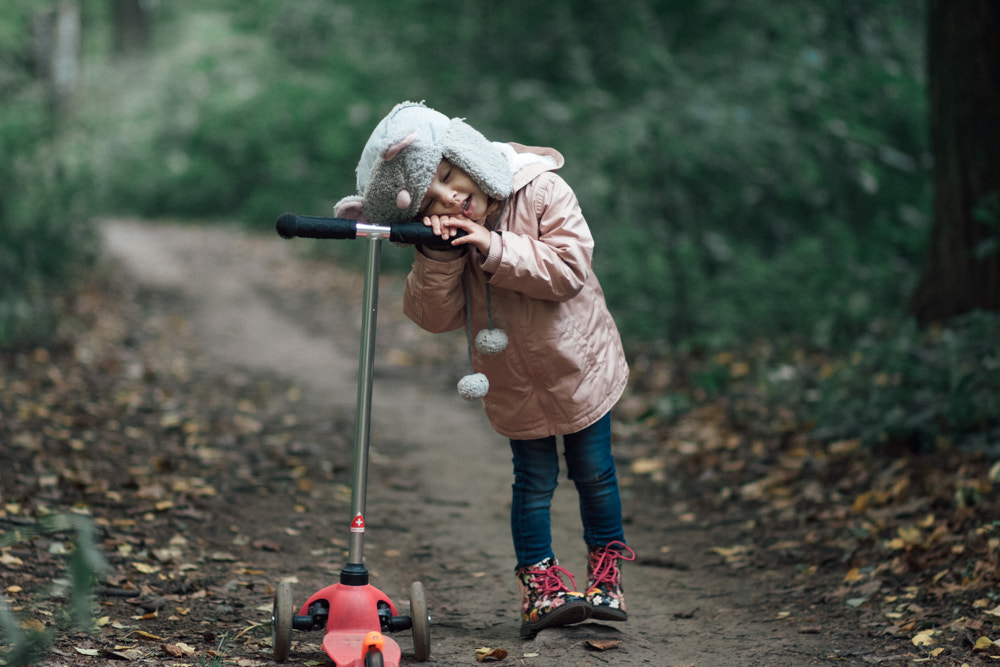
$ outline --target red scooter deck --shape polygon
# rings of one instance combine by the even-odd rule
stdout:
[[[300,614],[306,614],[311,605],[320,600],[325,600],[329,606],[329,615],[322,647],[337,667],[364,667],[365,638],[372,631],[380,631],[380,621],[378,613],[379,601],[389,605],[393,615],[398,613],[388,596],[372,585],[352,586],[336,583],[317,592],[301,607]],[[401,658],[401,649],[395,641],[383,635],[384,641],[382,652],[385,666],[398,665]]]

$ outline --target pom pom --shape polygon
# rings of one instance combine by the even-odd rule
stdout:
[[[476,335],[475,344],[478,351],[487,355],[492,355],[503,351],[506,347],[508,343],[508,338],[504,330],[500,329],[483,329]]]
[[[399,209],[405,209],[409,207],[412,201],[411,195],[406,189],[402,189],[397,193],[396,202],[396,207]]]
[[[483,398],[487,394],[489,387],[489,383],[487,377],[481,373],[474,373],[463,377],[458,383],[458,393],[466,400],[470,401]]]

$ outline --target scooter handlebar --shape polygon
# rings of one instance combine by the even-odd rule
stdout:
[[[390,241],[403,244],[424,246],[436,249],[451,249],[451,241],[442,239],[433,233],[432,229],[419,222],[395,223],[388,226],[379,226],[348,219],[305,216],[299,216],[292,213],[284,213],[277,220],[276,229],[280,237],[288,239],[296,237],[323,239],[354,239],[358,236],[376,233],[387,235]],[[466,232],[459,230],[458,236],[464,236]]]
[[[331,218],[304,216],[299,216],[292,213],[284,213],[277,219],[276,230],[281,238],[289,239],[297,237],[323,239],[355,239],[357,234],[356,229],[357,221],[340,218]]]

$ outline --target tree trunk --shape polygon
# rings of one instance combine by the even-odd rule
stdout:
[[[151,9],[155,3],[144,0],[112,0],[113,40],[114,53],[119,56],[127,56],[143,52],[147,49],[150,40],[152,16]]]
[[[34,29],[34,45],[36,74],[47,82],[51,109],[57,115],[63,113],[80,84],[82,56],[82,27],[79,3],[75,0],[63,0],[53,9],[36,10],[33,17]]]
[[[1000,3],[995,0],[929,0],[928,7],[927,53],[931,143],[935,161],[933,222],[926,268],[911,302],[911,312],[923,323],[939,321],[976,309],[1000,310],[1000,36]]]

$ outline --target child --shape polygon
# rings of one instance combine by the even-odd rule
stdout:
[[[421,104],[403,102],[378,124],[364,149],[358,167],[358,195],[342,199],[334,208],[337,216],[384,224],[420,219],[452,247],[443,251],[419,246],[405,287],[404,311],[418,326],[435,333],[465,328],[470,339],[470,361],[476,373],[459,382],[459,392],[467,399],[481,398],[492,427],[510,440],[514,471],[511,529],[517,559],[516,576],[523,594],[521,637],[532,637],[543,628],[594,619],[624,621],[627,616],[621,585],[620,562],[636,558],[625,542],[618,485],[610,439],[610,410],[626,387],[628,371],[621,340],[592,267],[593,239],[571,188],[553,172],[564,164],[563,155],[552,149],[490,142],[461,119],[452,119]],[[551,547],[550,506],[559,471],[556,435],[562,435],[569,478],[575,483],[589,556],[587,585],[582,593],[568,587],[562,574],[575,586],[573,575],[559,566]],[[477,331],[475,350],[471,344],[472,331]]]

